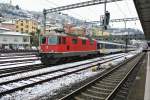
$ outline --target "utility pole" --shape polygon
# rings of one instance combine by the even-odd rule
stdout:
[[[106,26],[106,12],[107,0],[105,0],[104,7],[104,30]]]
[[[12,0],[10,0],[10,5],[12,5]]]
[[[44,19],[44,23],[43,21],[44,25],[44,31],[43,29],[45,35],[46,33],[46,16],[47,14],[45,8],[43,11]]]
[[[128,45],[127,41],[128,43],[127,34],[125,34],[125,48],[125,52],[127,52],[127,50],[128,46],[126,45]],[[124,21],[125,27],[125,33],[126,33],[127,28],[126,27],[127,21]],[[123,36],[123,35],[122,34],[122,36]]]

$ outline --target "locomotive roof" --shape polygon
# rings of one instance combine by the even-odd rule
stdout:
[[[66,36],[70,37],[74,37],[82,39],[85,39],[88,40],[86,39],[95,40],[95,39],[85,37],[77,36],[68,35],[64,33],[53,33],[51,34],[43,34],[43,36],[64,36],[68,37]]]

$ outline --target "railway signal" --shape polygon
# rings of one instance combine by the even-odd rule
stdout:
[[[109,25],[110,18],[110,14],[107,10],[105,13],[105,17],[103,18],[102,25],[103,25],[105,30],[107,30],[107,26]]]

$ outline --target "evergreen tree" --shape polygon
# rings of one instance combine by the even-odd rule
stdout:
[[[16,5],[16,9],[19,10],[20,9],[19,5]]]

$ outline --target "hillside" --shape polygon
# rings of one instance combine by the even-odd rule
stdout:
[[[43,16],[42,12],[29,11],[21,9],[18,5],[14,6],[10,5],[11,4],[6,4],[0,3],[0,15],[4,17],[5,18],[12,19],[27,18],[31,18],[37,20],[41,23],[43,22]],[[53,14],[48,14],[47,19],[47,20],[51,22],[52,20],[52,22],[55,21],[55,22],[63,24],[66,20],[68,24],[69,23],[82,24],[83,22],[84,21],[75,18],[66,14],[61,14],[61,15],[57,13],[51,13]]]

